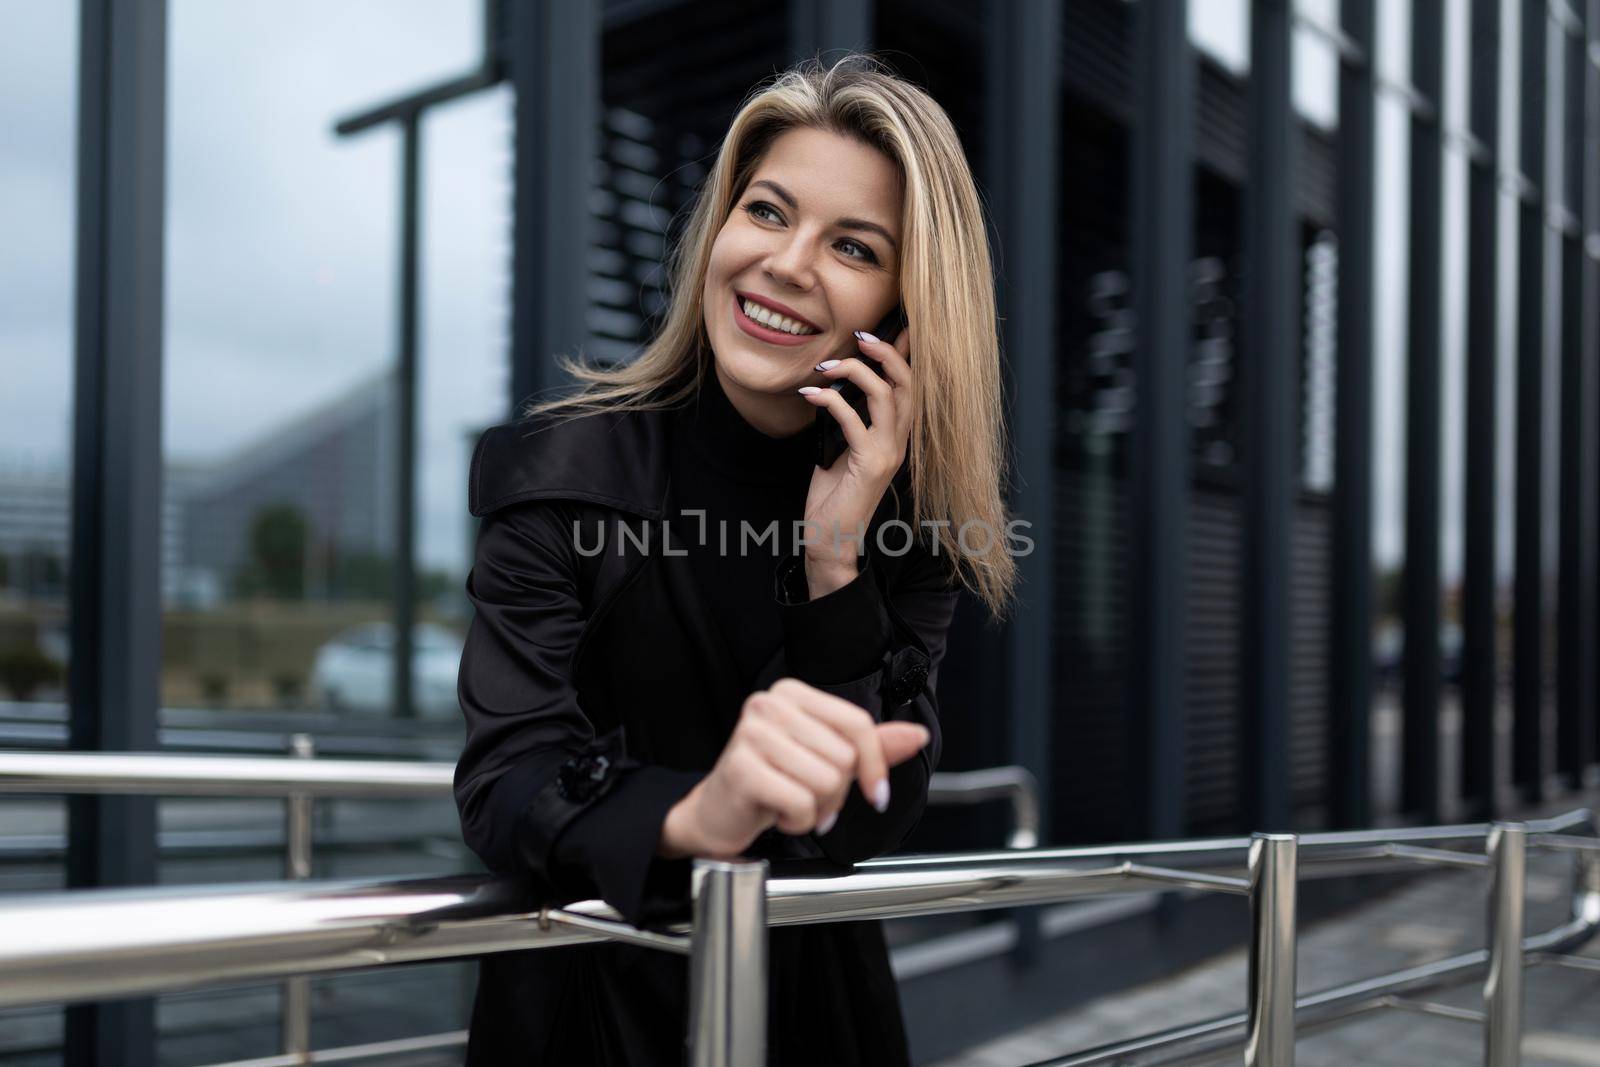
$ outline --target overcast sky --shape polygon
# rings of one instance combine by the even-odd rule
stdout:
[[[340,140],[331,131],[337,117],[471,67],[477,57],[480,2],[469,0],[170,0],[164,448],[170,459],[207,462],[249,445],[295,416],[393,366],[400,142],[388,129]],[[427,565],[462,566],[466,552],[465,472],[469,433],[504,416],[509,288],[509,94],[503,87],[437,111],[424,128],[420,552]],[[69,452],[76,3],[0,2],[0,304],[0,465],[65,465]],[[1377,265],[1378,334],[1376,556],[1387,564],[1402,555],[1403,447],[1406,121],[1398,100],[1380,98],[1378,226],[1386,240]],[[1446,374],[1444,563],[1447,579],[1459,573],[1462,424],[1460,389],[1462,226],[1446,225],[1449,270]],[[1239,70],[1247,64],[1246,0],[1194,0],[1191,31],[1206,50]],[[1327,48],[1302,41],[1296,47],[1296,101],[1316,122],[1334,123],[1336,66]],[[1408,3],[1381,3],[1380,71],[1399,80],[1408,72]],[[1447,212],[1464,211],[1464,165],[1447,166]],[[1453,55],[1465,53],[1465,5],[1446,5]],[[1455,63],[1447,108],[1457,124],[1464,109],[1464,64]],[[1301,7],[1329,18],[1334,0],[1302,0]],[[1500,536],[1503,573],[1511,538]],[[1501,433],[1511,440],[1509,404]]]

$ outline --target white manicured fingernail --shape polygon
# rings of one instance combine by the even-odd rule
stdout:
[[[871,333],[863,330],[855,331],[855,336],[862,341],[868,343],[877,343],[880,339]]]
[[[821,387],[809,386],[798,388],[798,392],[802,395],[813,395],[822,391]]]
[[[815,832],[818,836],[824,835],[830,831],[837,821],[838,813],[836,810],[827,816],[817,825]]]
[[[887,778],[880,781],[873,791],[871,801],[874,808],[881,813],[886,812],[890,798],[890,786]]]
[[[814,368],[819,371],[825,371],[838,365],[841,361],[837,359],[830,359],[821,362]]]

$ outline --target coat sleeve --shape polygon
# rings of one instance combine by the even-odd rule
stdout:
[[[546,895],[565,901],[599,896],[636,926],[677,911],[688,899],[689,863],[655,856],[666,812],[699,781],[701,774],[640,764],[628,757],[621,728],[599,737],[580,704],[572,676],[574,656],[587,613],[581,598],[571,510],[561,502],[523,503],[489,513],[481,521],[466,591],[476,611],[466,637],[458,679],[458,697],[466,723],[466,741],[455,771],[454,792],[465,841],[492,873],[532,875]]]
[[[890,770],[890,805],[882,815],[871,807],[855,783],[833,829],[815,838],[824,853],[835,862],[852,864],[896,849],[914,829],[926,805],[929,779],[940,758],[941,737],[935,691],[958,594],[945,563],[921,544],[914,542],[893,581],[883,588],[871,550],[863,555],[860,573],[847,584],[813,601],[807,598],[802,559],[797,553],[780,563],[774,589],[783,623],[787,674],[861,706],[879,722],[899,720],[919,723],[929,729],[930,741],[917,755]]]

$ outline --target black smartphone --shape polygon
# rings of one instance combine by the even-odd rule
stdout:
[[[818,450],[817,465],[826,469],[848,448],[844,433],[837,419],[826,409],[818,407],[816,415],[818,422]],[[867,426],[871,425],[866,392],[848,378],[831,382],[828,387],[842,394]],[[905,326],[907,321],[902,305],[897,304],[871,332],[881,340],[893,343]],[[881,377],[885,376],[879,361],[863,355],[862,360]]]

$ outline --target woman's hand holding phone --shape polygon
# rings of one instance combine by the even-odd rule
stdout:
[[[656,852],[665,857],[697,856],[727,860],[741,855],[758,836],[772,826],[786,834],[827,833],[832,827],[854,781],[858,781],[863,795],[880,812],[886,810],[890,800],[888,769],[914,756],[930,739],[925,726],[903,722],[875,723],[870,714],[854,704],[794,678],[784,678],[745,699],[738,723],[712,771],[668,812]]]
[[[908,323],[891,342],[862,331],[856,334],[859,356],[817,364],[816,371],[832,381],[848,380],[866,396],[870,426],[836,388],[805,387],[800,393],[836,421],[848,447],[838,462],[814,470],[805,507],[809,543],[805,550],[806,577],[813,599],[850,582],[858,573],[857,555],[865,540],[867,524],[905,458],[914,411],[913,386],[910,364],[911,328]]]

